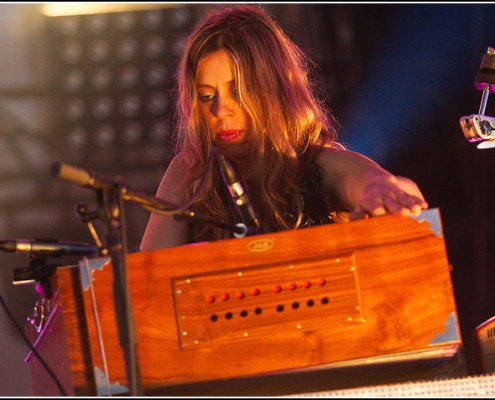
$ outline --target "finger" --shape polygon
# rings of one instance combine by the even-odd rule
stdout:
[[[385,206],[381,200],[375,200],[371,206],[369,207],[365,207],[365,209],[367,209],[369,214],[374,217],[377,216],[381,216],[387,214],[387,211]]]
[[[403,205],[409,208],[413,207],[415,205],[423,203],[424,201],[418,197],[404,192],[398,192],[400,193],[396,193],[397,200]]]
[[[360,209],[365,211],[371,216],[378,216],[385,215],[387,212],[382,199],[380,196],[369,196],[363,200],[360,205]]]
[[[410,210],[402,204],[396,200],[396,198],[385,196],[383,199],[383,203],[388,213],[393,214],[399,213],[400,214],[407,216],[410,214]]]
[[[369,217],[368,213],[363,210],[358,210],[351,212],[349,215],[349,220],[352,221],[358,220],[361,219],[365,219]]]
[[[428,208],[428,206],[427,202],[420,198],[419,197],[402,193],[398,198],[403,207],[407,207],[412,214],[416,215],[420,214],[423,210]]]

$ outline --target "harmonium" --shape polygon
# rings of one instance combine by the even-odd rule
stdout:
[[[289,231],[262,234],[241,238],[187,245],[154,251],[126,254],[126,275],[135,336],[134,374],[130,374],[129,358],[123,348],[116,310],[112,262],[106,257],[84,258],[77,264],[57,268],[50,280],[54,290],[50,308],[54,326],[46,324],[39,350],[48,349],[47,358],[63,376],[67,393],[76,395],[133,395],[137,382],[139,395],[286,395],[428,379],[436,380],[466,375],[462,344],[449,263],[439,209],[427,209],[417,216],[390,215]],[[61,394],[51,385],[41,385],[36,394]]]

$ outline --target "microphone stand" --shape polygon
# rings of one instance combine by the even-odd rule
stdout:
[[[123,182],[119,177],[113,187],[106,186],[97,190],[97,199],[100,207],[103,211],[102,216],[105,222],[107,250],[112,262],[113,274],[113,287],[114,303],[120,343],[123,350],[127,375],[131,396],[142,396],[142,385],[140,379],[139,366],[137,354],[137,336],[127,276],[127,263],[126,256],[128,251],[127,240],[125,232],[125,218],[122,194]]]
[[[252,233],[250,228],[241,223],[233,225],[233,224],[223,222],[199,213],[193,210],[187,209],[182,209],[171,203],[151,197],[145,194],[132,191],[125,187],[122,194],[125,200],[132,201],[148,209],[156,211],[164,211],[173,212],[175,218],[179,220],[183,218],[194,221],[199,221],[223,228],[234,233],[237,238],[241,238],[248,234]]]
[[[98,217],[103,218],[106,228],[106,250],[99,243],[100,254],[108,253],[111,258],[113,268],[114,284],[113,289],[115,308],[120,344],[123,350],[131,396],[141,396],[143,391],[140,379],[137,351],[137,336],[128,282],[126,256],[128,252],[126,234],[123,201],[132,201],[152,211],[162,211],[174,213],[176,218],[184,218],[192,220],[198,220],[218,226],[231,231],[242,237],[248,233],[249,229],[243,224],[233,225],[219,221],[191,210],[181,208],[174,204],[134,191],[119,178],[115,182],[102,178],[83,170],[60,163],[54,163],[51,167],[52,174],[59,178],[96,190],[98,206],[98,210],[88,213],[84,206],[79,206],[79,216],[87,223]]]

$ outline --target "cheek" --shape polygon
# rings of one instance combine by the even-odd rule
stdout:
[[[199,103],[197,108],[200,116],[204,119],[206,120],[208,116],[209,112],[208,113],[208,108],[205,104],[201,103]]]
[[[213,123],[214,118],[209,109],[209,106],[203,104],[198,107],[199,116],[210,129],[214,128],[213,127]]]
[[[248,131],[251,131],[253,127],[252,119],[251,118],[249,114],[242,108],[240,114],[239,114],[242,119],[242,123],[241,125],[245,127]]]

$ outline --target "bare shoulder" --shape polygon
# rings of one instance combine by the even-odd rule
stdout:
[[[360,153],[347,149],[342,148],[324,147],[318,154],[316,158],[316,162],[321,165],[330,165],[343,163],[344,164],[358,162],[374,162],[364,155]]]
[[[173,176],[182,177],[186,168],[186,165],[184,156],[180,153],[176,155],[175,155],[170,162],[165,175],[168,174]]]
[[[178,201],[182,200],[185,193],[184,187],[185,165],[184,158],[180,153],[172,159],[167,168],[160,183],[157,193],[157,197],[165,199]]]
[[[143,237],[140,247],[140,251],[146,251],[182,245],[190,241],[188,223],[184,219],[178,220],[171,213],[167,214],[151,213],[149,221],[145,231]],[[187,193],[183,182],[184,178],[184,164],[182,156],[173,157],[162,179],[157,192],[156,197],[162,200],[167,201],[177,206],[182,205],[186,199]]]
[[[339,155],[339,152],[345,151],[347,150],[343,150],[330,147],[324,147],[319,150],[315,159],[315,160],[318,164],[322,164],[334,161],[336,157],[340,156]]]
[[[339,174],[346,169],[348,165],[353,163],[353,159],[357,156],[353,154],[349,150],[333,148],[329,147],[325,147],[320,150],[317,155],[315,159],[316,164],[322,169],[324,175],[328,174],[332,175]]]

